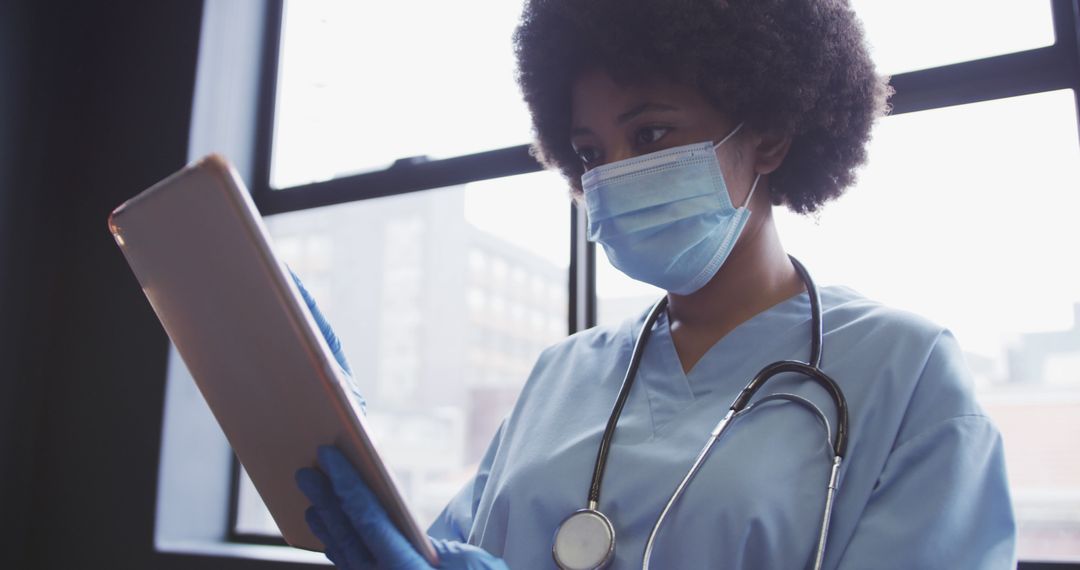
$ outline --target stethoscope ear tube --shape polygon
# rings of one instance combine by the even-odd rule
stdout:
[[[812,329],[811,334],[811,355],[808,361],[809,365],[815,368],[820,368],[823,342],[823,328],[820,296],[815,283],[804,265],[793,256],[789,255],[789,259],[800,276],[806,288],[811,306]]]

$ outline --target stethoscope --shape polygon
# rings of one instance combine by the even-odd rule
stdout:
[[[655,539],[664,520],[704,462],[712,447],[732,422],[766,401],[785,400],[801,405],[814,413],[823,424],[834,453],[813,568],[821,569],[838,479],[839,469],[846,450],[848,425],[848,412],[845,398],[837,383],[820,369],[822,337],[822,318],[819,293],[807,270],[798,260],[789,256],[807,289],[811,305],[812,321],[812,338],[811,357],[808,363],[792,360],[777,361],[762,368],[736,397],[726,414],[711,432],[705,445],[661,512],[649,535],[643,555],[643,568],[648,569]],[[615,548],[614,526],[598,508],[601,484],[616,425],[627,400],[653,325],[667,305],[666,295],[653,306],[640,331],[623,382],[600,443],[588,497],[588,507],[574,512],[562,521],[556,531],[552,551],[556,564],[564,570],[587,570],[604,568],[611,562]],[[765,383],[778,374],[793,372],[814,380],[830,394],[836,406],[838,424],[834,439],[827,419],[820,409],[807,399],[794,394],[778,393],[765,396],[752,403],[751,399]]]

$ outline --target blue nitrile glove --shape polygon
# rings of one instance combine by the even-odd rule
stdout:
[[[290,268],[289,271],[304,300],[308,307],[324,338],[327,342],[335,358],[343,370],[351,376],[352,372],[344,353],[340,341],[318,307],[314,299],[306,289],[298,276]]]
[[[326,556],[339,568],[350,570],[385,570],[428,569],[432,568],[396,528],[374,495],[350,463],[336,447],[323,446],[318,449],[318,460],[321,471],[309,468],[300,469],[296,474],[297,484],[313,505],[306,510],[306,520],[313,533],[324,543]],[[452,570],[509,570],[504,562],[478,547],[458,542],[440,540],[429,537],[440,559],[438,568]]]
[[[326,341],[339,365],[348,376],[352,379],[352,372],[342,348],[342,344],[330,325],[318,307],[312,295],[308,292],[299,278],[290,268],[289,272],[311,313],[321,333]],[[362,410],[366,411],[366,402],[354,380],[350,382],[353,392]]]

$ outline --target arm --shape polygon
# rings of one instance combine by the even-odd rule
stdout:
[[[1015,522],[1009,494],[1002,441],[996,428],[975,401],[970,376],[961,350],[951,334],[942,332],[930,353],[905,412],[901,429],[848,544],[833,546],[841,549],[838,568],[949,568],[1010,569],[1015,567]]]
[[[892,453],[837,568],[845,569],[882,568],[951,568],[1010,569],[1015,567],[1015,525],[1005,473],[1001,436],[985,416],[968,415],[949,419],[898,446]]]

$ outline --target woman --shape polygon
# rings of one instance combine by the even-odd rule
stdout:
[[[616,268],[669,292],[647,328],[645,312],[617,327],[599,327],[579,333],[544,351],[471,482],[453,499],[429,530],[446,568],[553,568],[553,538],[561,522],[585,504],[598,447],[641,329],[650,332],[608,455],[598,506],[614,526],[614,567],[639,567],[655,522],[710,431],[748,380],[770,361],[811,359],[811,294],[780,242],[771,213],[774,204],[811,214],[852,184],[874,121],[885,111],[889,89],[868,56],[859,25],[845,0],[528,0],[515,38],[521,86],[533,117],[537,157],[566,176],[576,200],[589,212],[589,237],[601,243]],[[1014,563],[1014,525],[999,434],[974,400],[961,352],[949,332],[917,316],[882,306],[845,287],[820,290],[824,334],[821,367],[843,390],[850,413],[850,433],[824,554],[825,568],[1012,568]],[[650,562],[660,568],[803,568],[815,559],[832,454],[816,416],[790,401],[775,401],[731,424],[657,533]],[[308,521],[337,565],[349,568],[427,567],[395,530],[340,453],[320,449],[322,473],[304,469],[297,478],[313,504]],[[773,379],[763,393],[788,392],[808,398],[833,419],[838,411],[818,385],[791,374]]]

